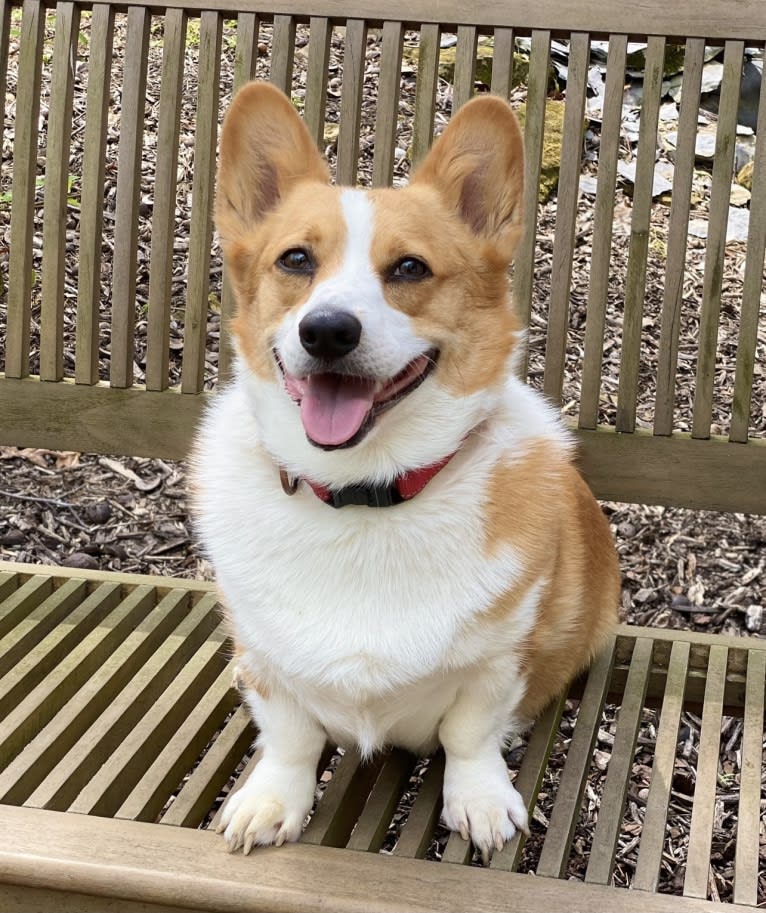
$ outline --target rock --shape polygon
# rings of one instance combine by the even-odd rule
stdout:
[[[741,186],[752,192],[752,188],[754,165],[753,161],[750,161],[740,169],[736,176],[736,183]]]
[[[101,525],[108,522],[112,515],[112,508],[108,501],[100,501],[88,506],[84,512],[89,523],[96,525]]]
[[[0,545],[11,547],[21,545],[26,541],[26,537],[23,531],[19,529],[11,529],[0,537]]]
[[[75,552],[64,559],[61,563],[62,566],[84,570],[97,570],[99,567],[99,562],[93,557],[83,552]]]

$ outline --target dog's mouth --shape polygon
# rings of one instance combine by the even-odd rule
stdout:
[[[439,353],[434,348],[410,361],[404,369],[387,381],[333,372],[314,373],[299,378],[287,372],[276,350],[274,355],[284,380],[286,391],[295,402],[299,404],[301,419],[308,440],[314,445],[327,450],[351,447],[359,443],[372,428],[377,416],[394,406],[420,386],[436,366]]]

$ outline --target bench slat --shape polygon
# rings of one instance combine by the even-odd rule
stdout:
[[[638,861],[632,884],[633,889],[655,892],[657,888],[666,834],[666,820],[673,778],[680,721],[689,666],[690,646],[689,642],[674,642],[672,647],[652,768],[651,781],[639,847]]]
[[[412,139],[412,164],[414,169],[423,160],[432,145],[434,130],[434,116],[438,77],[441,33],[440,25],[425,24],[421,27],[418,49],[417,77]]]
[[[83,580],[73,579],[66,581],[38,606],[28,612],[24,610],[24,617],[4,636],[0,638],[0,669],[9,669],[32,649],[82,601],[87,590],[87,583]],[[0,605],[0,614],[4,607]]]
[[[725,44],[723,77],[719,107],[709,211],[702,303],[700,317],[698,353],[693,412],[692,435],[696,438],[706,438],[710,436],[711,427],[721,292],[724,268],[727,226],[736,140],[736,131],[744,48],[742,41],[730,41]]]
[[[328,69],[331,49],[332,27],[329,19],[324,17],[311,17],[310,24],[304,117],[304,121],[318,148],[324,152],[325,117],[327,98]]]
[[[575,827],[577,822],[610,680],[614,658],[615,642],[613,637],[608,647],[595,660],[588,675],[572,739],[568,748],[566,761],[560,779],[547,833],[536,871],[538,875],[559,878],[565,874]]]
[[[204,385],[209,289],[210,255],[213,231],[212,217],[214,197],[217,135],[217,113],[219,104],[221,52],[223,20],[220,13],[207,11],[202,13],[200,25],[199,68],[194,165],[187,287],[184,326],[184,341],[181,388],[183,393],[200,393]]]
[[[740,791],[738,809],[734,885],[734,902],[755,907],[758,903],[759,857],[760,841],[762,772],[764,733],[763,729],[765,704],[764,693],[766,678],[766,653],[749,650],[748,657],[746,700],[744,711],[744,726],[741,756]]]
[[[229,779],[230,773],[240,761],[255,738],[256,733],[247,706],[240,705],[204,757],[190,776],[169,808],[160,819],[161,824],[188,827],[198,827]]]
[[[188,596],[181,591],[167,595],[114,651],[81,688],[78,692],[24,748],[0,778],[2,801],[40,806],[45,804],[49,784],[35,792],[56,767],[62,757],[66,755],[129,681],[174,626],[180,622],[188,608]],[[157,594],[153,587],[142,586],[134,591],[147,611],[156,603]]]
[[[0,574],[0,601],[4,600],[14,592],[18,587],[20,582],[17,574],[7,571],[2,571]]]
[[[710,862],[721,734],[721,723],[728,657],[728,648],[724,646],[712,646],[710,652],[704,700],[702,723],[699,740],[697,769],[683,892],[684,896],[707,899]]]
[[[202,694],[198,702],[187,711],[179,727],[172,737],[167,740],[162,749],[115,813],[115,817],[149,821],[155,820],[182,777],[189,770],[205,747],[222,727],[226,718],[236,707],[239,697],[232,685],[232,677],[235,663],[232,659],[215,680]]]
[[[473,96],[475,78],[478,30],[474,25],[459,25],[457,31],[457,43],[456,47],[452,106],[453,115]]]
[[[288,15],[276,15],[274,18],[272,43],[270,80],[290,98],[292,87],[296,25],[295,17]]]
[[[6,98],[6,93],[9,49],[10,41],[10,36],[11,16],[13,8],[10,3],[4,3],[0,5],[0,98]],[[5,121],[3,117],[0,121],[0,149],[3,149]]]
[[[92,8],[88,66],[88,79],[83,153],[79,249],[79,263],[75,363],[75,379],[78,384],[96,385],[99,378],[100,317],[101,293],[101,260],[106,149],[114,26],[114,7],[105,3],[95,3]]]
[[[734,393],[729,439],[734,442],[747,442],[750,419],[759,313],[761,301],[764,255],[766,248],[766,130],[763,126],[766,122],[766,92],[760,92],[758,122],[761,126],[756,135],[749,228],[745,271],[743,283],[740,309]]]
[[[366,763],[362,763],[360,753],[355,749],[348,749],[340,760],[318,803],[315,811],[301,838],[302,843],[317,845],[339,847],[345,846],[363,808],[383,761],[382,756],[378,756]]]
[[[237,18],[233,93],[255,77],[260,25],[259,16],[254,13],[240,13]],[[233,287],[223,263],[217,383],[222,385],[232,377],[232,321],[236,308],[236,303]]]
[[[53,580],[49,575],[36,574],[18,588],[13,588],[0,606],[0,636],[4,637],[44,599],[48,597],[53,591]]]
[[[176,202],[178,157],[187,24],[186,11],[169,9],[164,17],[162,65],[157,142],[157,157],[154,183],[148,307],[148,325],[146,359],[146,390],[162,391],[169,386],[169,344]]]
[[[594,219],[590,277],[588,296],[582,381],[578,424],[580,428],[594,429],[598,425],[606,309],[608,303],[617,167],[621,138],[621,125],[627,51],[627,35],[612,35],[609,42],[600,146],[599,145],[597,190],[594,205]]]
[[[643,637],[636,640],[614,740],[585,878],[588,883],[606,885],[610,882],[614,864],[614,855],[622,825],[625,803],[635,751],[636,741],[641,720],[652,661],[653,640]]]
[[[555,231],[551,269],[551,280],[545,360],[544,393],[555,404],[561,404],[569,322],[569,306],[582,152],[583,123],[589,65],[590,48],[589,35],[576,31],[571,37],[558,190]]]
[[[0,742],[0,757],[7,766],[23,748],[53,717],[87,680],[97,666],[100,656],[127,637],[132,626],[140,622],[145,612],[145,606],[132,594],[120,603],[120,587],[114,584],[103,584],[69,617],[69,624],[54,629],[28,656],[6,675],[2,681],[4,696],[9,699],[18,691],[25,691],[4,721],[4,732]],[[5,687],[6,678],[10,680],[10,687]]]
[[[125,388],[133,385],[134,367],[136,308],[136,274],[138,239],[138,212],[140,199],[143,132],[145,117],[147,66],[151,17],[145,6],[131,6],[128,10],[124,73],[122,89],[114,238],[114,250],[118,253],[113,262],[111,297],[112,308],[110,382],[113,387]]]
[[[68,0],[57,3],[51,81],[56,90],[52,93],[48,119],[44,193],[43,252],[41,291],[40,365],[40,378],[47,381],[58,381],[64,376],[64,289],[70,146],[72,131],[72,113],[75,69],[79,34],[80,8]]]
[[[492,93],[508,99],[510,98],[513,85],[513,77],[515,38],[513,28],[495,28],[493,35],[493,50],[491,83],[490,88]]]
[[[342,92],[340,106],[340,120],[337,149],[336,182],[341,185],[354,186],[356,182],[359,150],[359,142],[367,31],[367,24],[365,20],[356,18],[347,20],[344,45]]]
[[[639,373],[642,324],[645,297],[649,239],[651,227],[651,212],[659,110],[661,101],[665,45],[665,38],[652,36],[648,40],[639,131],[627,270],[625,280],[625,298],[616,423],[619,432],[633,432],[636,421],[636,405]]]
[[[529,327],[532,304],[537,234],[538,198],[545,127],[545,111],[550,61],[550,30],[537,30],[532,32],[524,130],[525,168],[525,182],[523,202],[524,212],[523,231],[514,257],[513,276],[514,298],[517,310],[524,327]],[[524,341],[524,352],[519,362],[519,373],[524,380],[527,376],[528,360],[528,343]]]
[[[514,786],[523,798],[531,821],[545,772],[547,763],[558,733],[558,728],[567,698],[565,693],[550,705],[534,725]],[[521,860],[526,838],[522,832],[517,831],[516,835],[504,848],[502,852],[494,854],[490,864],[491,868],[507,871],[516,870]]]
[[[347,844],[348,849],[366,852],[378,852],[383,842],[393,814],[410,777],[416,759],[404,750],[393,750],[386,759]]]
[[[372,176],[372,187],[386,187],[391,184],[394,170],[399,108],[402,56],[404,33],[401,22],[387,21],[383,27],[381,46],[380,71],[378,78],[377,110],[375,128],[375,143]]]
[[[7,296],[7,319],[5,349],[5,374],[12,378],[23,378],[29,376],[31,301],[33,278],[33,250],[38,130],[41,88],[42,57],[45,11],[39,0],[24,0],[21,27],[16,102],[16,110],[26,113],[14,124],[13,173],[11,213],[11,247]]]
[[[684,58],[684,72],[678,124],[675,164],[667,246],[667,260],[665,274],[657,370],[657,386],[655,396],[654,434],[669,435],[673,429],[674,402],[681,314],[683,303],[686,252],[697,134],[702,73],[704,63],[705,43],[702,39],[692,39],[686,43]]]
[[[439,752],[430,762],[421,782],[420,787],[399,836],[393,854],[408,858],[423,858],[428,850],[434,829],[438,821],[441,809],[443,777],[445,760],[443,752]]]
[[[64,811],[69,808],[86,782],[90,780],[108,759],[113,747],[122,741],[150,707],[181,671],[184,665],[207,638],[218,639],[219,644],[223,642],[223,635],[213,630],[215,622],[213,597],[205,597],[191,610],[170,637],[155,650],[120,693],[116,695],[97,719],[93,722],[30,797],[28,805]],[[175,615],[176,606],[185,607],[186,602],[173,599],[168,603],[162,603]]]
[[[112,746],[107,762],[86,782],[80,781],[81,791],[68,810],[75,813],[114,816],[146,770],[158,756],[166,743],[193,711],[195,707],[225,665],[225,660],[216,641],[206,641],[199,648],[150,707],[118,746]]]

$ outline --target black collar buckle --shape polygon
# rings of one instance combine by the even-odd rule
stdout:
[[[404,500],[395,484],[391,483],[387,485],[351,485],[338,490],[330,491],[328,503],[335,508],[355,505],[373,507],[389,507],[400,503]]]

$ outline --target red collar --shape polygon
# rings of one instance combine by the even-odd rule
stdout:
[[[428,483],[452,458],[456,454],[452,453],[441,460],[428,466],[409,471],[395,478],[392,483],[384,485],[352,485],[336,490],[332,490],[308,479],[303,479],[319,499],[336,508],[351,505],[359,505],[373,507],[388,507],[412,499],[423,490]],[[287,494],[294,494],[301,479],[297,478],[291,479],[285,470],[280,469],[280,478],[283,489]]]

